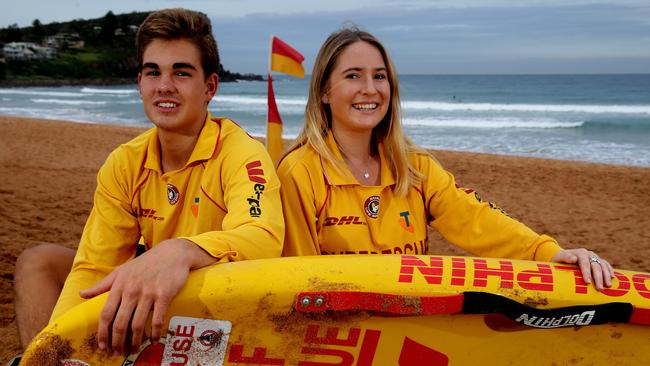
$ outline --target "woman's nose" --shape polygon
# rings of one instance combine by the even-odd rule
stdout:
[[[365,94],[374,94],[378,91],[377,90],[375,83],[375,79],[371,77],[368,77],[364,80],[362,92]]]

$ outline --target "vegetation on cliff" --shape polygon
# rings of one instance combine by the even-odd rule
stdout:
[[[6,85],[36,85],[81,84],[87,83],[98,84],[128,83],[134,82],[137,74],[137,63],[135,47],[135,35],[138,27],[150,12],[135,12],[116,15],[109,11],[103,18],[85,20],[81,19],[58,23],[43,24],[37,19],[33,21],[32,26],[21,28],[15,25],[0,29],[0,48],[13,42],[28,42],[52,49],[56,49],[56,56],[47,58],[21,59],[4,55],[4,62],[0,62],[0,83]],[[228,71],[220,64],[219,73],[220,81],[253,80],[262,80],[262,76],[251,74],[241,74]]]

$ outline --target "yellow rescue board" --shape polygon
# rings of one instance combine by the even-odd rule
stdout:
[[[600,292],[584,283],[576,266],[528,261],[465,257],[398,255],[365,255],[280,258],[221,264],[193,272],[184,288],[171,305],[166,322],[168,334],[160,344],[145,344],[128,357],[110,355],[97,351],[95,338],[99,314],[107,295],[99,296],[72,309],[47,327],[30,345],[23,359],[23,365],[283,365],[292,366],[351,365],[364,366],[379,365],[426,366],[491,364],[560,365],[571,364],[606,365],[650,365],[650,273],[617,270],[613,288]]]

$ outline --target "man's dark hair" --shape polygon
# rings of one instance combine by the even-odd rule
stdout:
[[[219,65],[219,57],[217,45],[212,33],[211,23],[208,17],[203,13],[180,8],[174,8],[157,11],[149,15],[139,27],[136,39],[137,55],[139,68],[141,71],[143,64],[143,55],[146,48],[151,42],[157,39],[170,40],[184,39],[192,43],[197,47],[201,57],[202,67],[206,78],[212,74],[217,73]]]

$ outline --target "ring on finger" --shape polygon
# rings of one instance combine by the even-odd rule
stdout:
[[[599,257],[595,255],[591,255],[589,258],[589,262],[590,264],[593,263],[601,264],[601,261]]]

